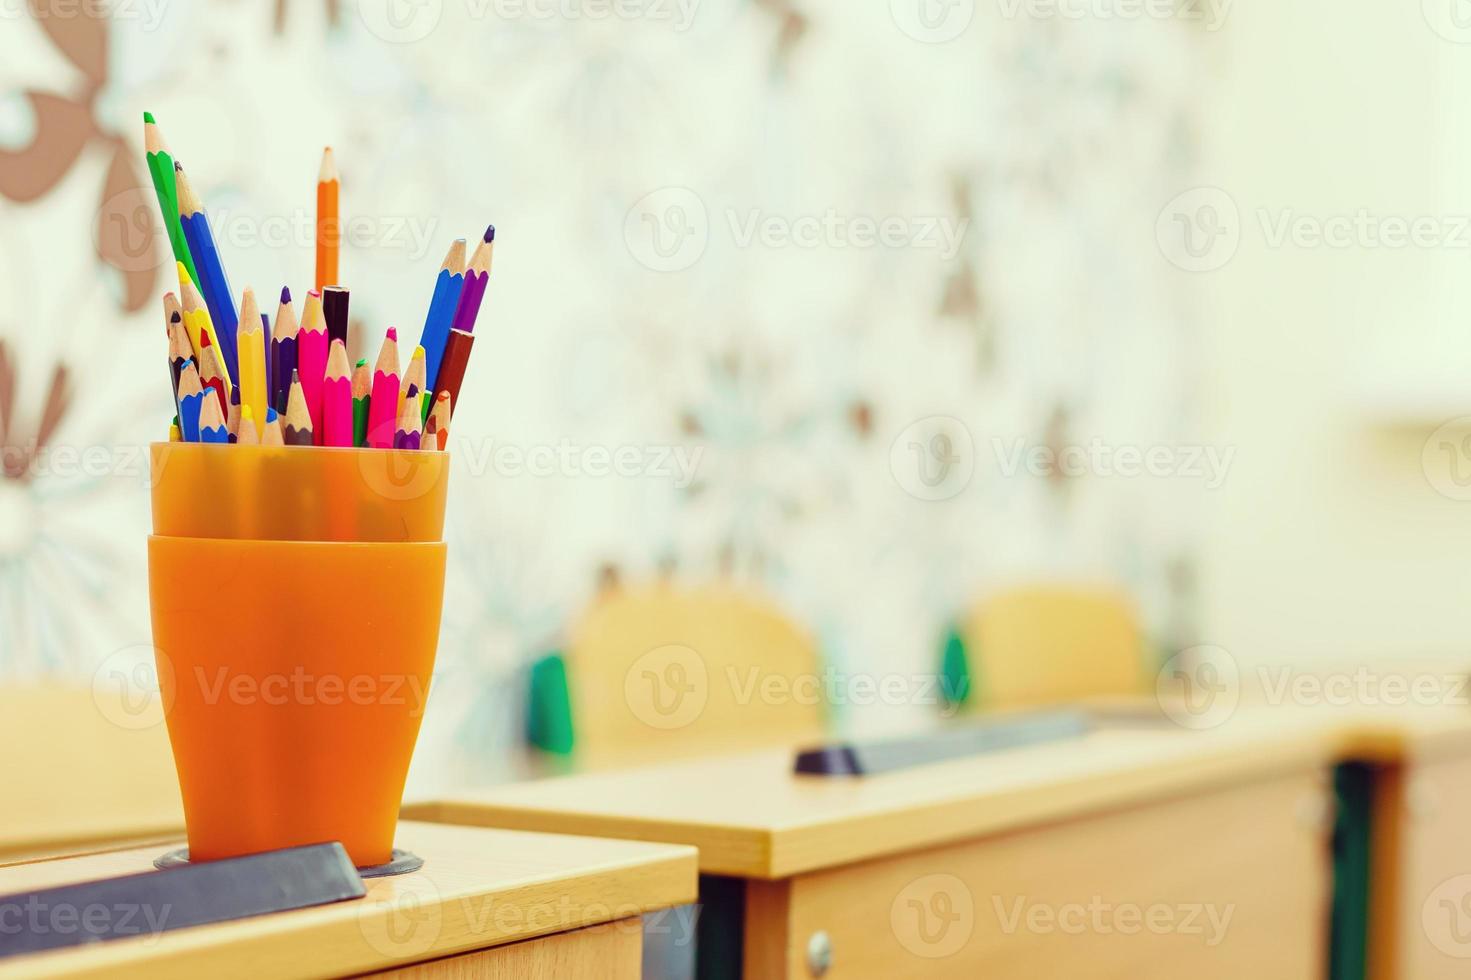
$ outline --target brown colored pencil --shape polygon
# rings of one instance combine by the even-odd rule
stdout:
[[[457,408],[461,403],[461,389],[475,337],[470,333],[458,330],[451,330],[441,366],[435,394],[446,392],[450,395],[452,406]]]
[[[307,405],[304,390],[297,372],[293,372],[283,433],[283,440],[286,445],[299,446],[313,446],[313,429],[311,417]]]

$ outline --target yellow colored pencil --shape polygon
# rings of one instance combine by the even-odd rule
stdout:
[[[262,426],[267,418],[268,398],[266,382],[264,330],[257,302],[252,289],[246,288],[242,297],[237,336],[238,341],[237,350],[240,376],[238,380],[241,390],[242,416],[244,407],[249,407],[253,416]]]

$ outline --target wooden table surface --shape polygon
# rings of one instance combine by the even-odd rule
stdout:
[[[594,773],[497,788],[406,809],[418,818],[445,822],[670,841],[699,847],[701,871],[760,879],[777,879],[927,846],[984,835],[1249,779],[1299,772],[1333,762],[1344,745],[1342,719],[1325,714],[1242,711],[1230,724],[1208,731],[1188,731],[1167,722],[1108,728],[1064,741],[1004,751],[858,779],[794,776],[790,750],[771,750],[608,773]]]
[[[697,890],[696,854],[683,846],[403,822],[396,843],[426,859],[424,869],[408,875],[368,880],[365,899],[9,959],[0,959],[0,977],[138,976],[151,978],[244,977],[312,977],[360,974],[620,920],[636,931],[641,913],[695,901]],[[154,846],[0,868],[0,895],[151,870],[162,848]]]

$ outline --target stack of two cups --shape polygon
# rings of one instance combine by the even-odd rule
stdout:
[[[449,460],[447,453],[169,443],[152,446],[153,533],[148,546],[151,611],[161,693],[183,800],[191,860],[211,860],[302,844],[339,840],[358,867],[389,863],[403,790],[430,685],[442,609],[446,548],[442,538]]]

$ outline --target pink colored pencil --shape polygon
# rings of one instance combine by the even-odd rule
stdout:
[[[329,350],[327,329],[323,313],[321,293],[314,290],[308,292],[297,337],[298,372],[310,415],[317,445],[322,445],[325,434],[323,411],[323,387]]]
[[[323,410],[325,433],[322,445],[340,447],[353,447],[354,441],[351,371],[344,341],[335,338],[331,343],[323,387]]]
[[[398,418],[400,387],[401,383],[396,328],[389,327],[374,369],[372,392],[370,398],[367,442],[370,447],[384,449],[393,448]]]

